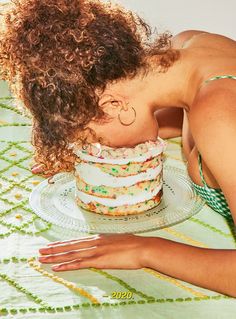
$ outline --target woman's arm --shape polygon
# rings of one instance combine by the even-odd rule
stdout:
[[[236,164],[235,166],[236,150],[235,144],[236,138],[236,82],[235,80],[227,81],[227,79],[220,81],[215,81],[202,89],[193,106],[189,113],[189,122],[191,130],[196,146],[202,157],[204,162],[216,180],[224,194],[228,204],[235,223],[236,225]]]
[[[150,244],[144,254],[144,267],[155,269],[163,273],[190,283],[231,296],[236,297],[236,250],[210,249],[195,247],[160,238],[150,238]]]
[[[200,248],[187,245],[160,238],[152,237],[145,237],[128,234],[102,234],[83,238],[76,240],[51,244],[39,250],[42,255],[38,260],[43,263],[57,263],[51,268],[55,271],[63,271],[87,268],[91,267],[105,269],[137,269],[147,267],[171,276],[194,284],[209,289],[217,291],[221,293],[236,297],[236,250],[219,250]]]
[[[183,109],[175,107],[170,107],[168,108],[163,108],[155,112],[155,116],[158,124],[159,129],[158,134],[162,139],[178,137],[182,136],[183,116]]]

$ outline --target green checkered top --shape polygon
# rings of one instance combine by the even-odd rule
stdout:
[[[201,156],[199,153],[198,158],[199,166],[199,170],[202,182],[204,186],[200,186],[192,182],[193,187],[200,196],[200,197],[204,199],[208,205],[209,206],[215,211],[219,213],[226,218],[232,220],[232,218],[230,210],[224,195],[221,189],[215,189],[208,186],[204,178],[202,170]]]
[[[199,170],[202,182],[204,186],[200,186],[192,182],[192,184],[197,193],[200,195],[213,210],[219,213],[226,218],[231,221],[232,221],[232,216],[228,205],[224,195],[221,189],[218,189],[210,188],[207,184],[205,180],[203,175],[202,166],[201,155],[199,154],[198,156]],[[204,83],[208,83],[211,81],[215,80],[228,78],[232,79],[236,79],[236,76],[228,75],[224,75],[222,76],[216,76],[209,79],[204,82]]]

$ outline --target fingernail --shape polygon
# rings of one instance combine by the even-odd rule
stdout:
[[[41,164],[37,165],[39,164],[36,164],[32,166],[31,169],[31,170],[37,172],[35,171],[40,171],[43,167],[43,165]]]
[[[50,242],[46,245],[48,246],[61,244],[63,242],[59,241],[54,241],[56,242]]]
[[[40,250],[39,248],[39,253],[42,254],[46,252],[47,250],[47,248],[41,248]]]
[[[61,269],[61,266],[57,265],[55,266],[53,266],[52,269],[53,271],[57,271]]]

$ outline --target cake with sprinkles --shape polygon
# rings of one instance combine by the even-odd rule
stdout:
[[[117,216],[118,215],[124,215],[137,214],[148,210],[156,206],[161,202],[163,191],[163,154],[166,144],[160,137],[155,141],[150,141],[137,145],[132,148],[113,148],[96,143],[90,145],[85,149],[77,148],[74,143],[73,150],[78,157],[77,163],[75,168],[76,188],[76,201],[79,207],[94,213]]]

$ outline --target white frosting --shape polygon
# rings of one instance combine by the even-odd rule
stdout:
[[[154,179],[161,173],[162,169],[162,163],[157,166],[158,167],[153,168],[149,168],[146,172],[142,172],[138,174],[130,176],[122,177],[116,177],[102,171],[97,167],[90,165],[86,163],[80,163],[76,165],[76,175],[79,175],[82,179],[84,181],[88,184],[95,186],[100,186],[102,185],[112,187],[122,187],[126,186],[127,187],[146,180],[150,180]]]
[[[159,149],[153,149],[153,150],[148,152],[144,155],[136,157],[130,158],[111,159],[107,158],[101,159],[103,158],[96,158],[90,155],[84,154],[77,151],[76,155],[80,157],[82,160],[87,161],[91,161],[97,163],[117,164],[121,165],[126,164],[127,164],[130,162],[144,162],[148,159],[157,156],[163,152],[163,149],[161,148],[157,148]]]
[[[78,148],[74,147],[74,153],[81,159],[85,161],[89,161],[97,163],[120,164],[120,165],[124,164],[128,164],[130,162],[143,162],[150,158],[156,157],[164,151],[166,147],[166,142],[159,137],[156,142],[148,142],[140,144],[133,148],[112,148],[105,146],[103,146],[98,143],[92,144],[91,151],[93,153],[93,148],[96,147],[97,153],[91,154],[87,151],[84,151]]]
[[[153,198],[162,188],[163,183],[161,182],[154,191],[150,192],[151,191],[144,191],[139,194],[139,195],[135,196],[127,195],[123,195],[119,196],[115,199],[97,197],[95,196],[86,194],[82,192],[77,189],[76,192],[76,196],[78,196],[82,202],[86,203],[87,204],[93,201],[95,201],[103,205],[113,207],[127,205],[135,205],[135,204],[144,202]]]

